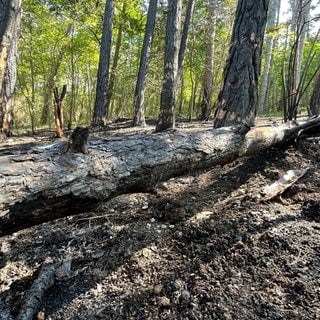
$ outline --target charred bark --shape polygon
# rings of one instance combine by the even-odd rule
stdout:
[[[237,125],[244,122],[253,127],[256,113],[258,80],[260,74],[261,54],[268,8],[269,0],[261,0],[257,1],[247,0],[240,0],[238,3],[229,52],[229,56],[224,71],[224,75],[223,86],[219,94],[217,102],[217,108],[215,112],[214,127],[216,128],[226,126]]]
[[[85,154],[81,153],[63,152],[66,143],[57,143],[47,146],[33,147],[15,155],[2,152],[0,159],[0,236],[8,234],[33,225],[58,218],[89,211],[95,209],[100,203],[121,194],[133,192],[144,192],[153,189],[157,183],[182,174],[210,168],[216,165],[222,165],[242,156],[248,156],[298,136],[302,131],[312,127],[320,126],[320,117],[296,126],[260,127],[254,128],[247,132],[235,127],[222,128],[214,130],[210,129],[189,132],[183,131],[172,131],[159,134],[143,134],[119,137],[111,137],[104,139],[89,139],[89,153]]]
[[[0,2],[0,138],[3,137],[10,136],[12,131],[14,115],[14,95],[16,83],[17,51],[17,47],[20,29],[21,11],[21,0],[7,0]]]
[[[149,3],[148,13],[144,39],[140,59],[139,68],[135,91],[134,102],[134,109],[133,126],[145,126],[145,115],[144,99],[146,87],[146,82],[151,51],[154,29],[156,21],[156,17],[158,1],[156,0],[151,0]]]
[[[59,97],[58,89],[56,86],[53,91],[54,95],[54,114],[56,130],[56,135],[59,139],[60,138],[63,136],[63,113],[62,102],[66,94],[67,86],[65,85],[63,85],[62,91]]]

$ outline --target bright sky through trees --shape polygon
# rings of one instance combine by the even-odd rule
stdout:
[[[313,21],[313,32],[317,32],[320,26],[320,1],[318,0],[312,0],[312,3],[311,18]],[[280,22],[284,22],[288,21],[291,17],[289,7],[290,9],[290,1],[288,0],[281,0],[280,18]]]

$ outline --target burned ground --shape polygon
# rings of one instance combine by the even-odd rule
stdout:
[[[320,150],[318,140],[302,138],[297,141],[268,150],[253,157],[239,159],[230,164],[204,172],[198,172],[159,183],[151,193],[126,194],[99,204],[98,210],[36,226],[2,238],[0,256],[0,319],[14,319],[42,264],[49,260],[54,263],[71,261],[71,268],[61,275],[57,274],[54,285],[47,291],[41,305],[40,317],[44,315],[46,319],[220,319],[320,319]],[[266,202],[262,201],[262,188],[274,182],[290,169],[309,169],[304,176],[282,194]]]

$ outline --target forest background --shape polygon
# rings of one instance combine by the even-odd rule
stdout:
[[[17,84],[15,96],[14,130],[18,132],[27,130],[34,132],[41,128],[54,128],[53,88],[57,87],[60,91],[63,85],[67,85],[67,94],[64,102],[64,124],[70,128],[77,124],[91,124],[93,115],[99,58],[100,42],[103,27],[104,1],[24,0],[18,51],[19,53]],[[307,113],[310,103],[310,99],[316,83],[316,72],[319,65],[320,44],[318,39],[317,10],[317,1],[311,2],[307,13],[308,18],[304,26],[306,32],[304,38],[295,31],[295,23],[294,1],[272,0],[269,5],[269,13],[263,49],[262,72],[260,79],[260,93],[257,111],[259,115],[282,115],[284,107],[284,88],[285,78],[291,78],[289,66],[292,49],[298,40],[303,43],[301,59],[300,75],[303,94],[299,99],[299,112]],[[224,67],[228,53],[237,1],[229,0],[220,1],[197,0],[188,36],[183,72],[179,89],[176,110],[177,117],[190,119],[203,118],[201,108],[208,79],[208,67],[211,71],[212,83],[210,95],[212,99],[212,109],[221,87]],[[118,118],[132,118],[134,110],[134,96],[148,9],[148,1],[132,0],[115,1],[109,81],[110,94],[108,120],[114,120]],[[156,118],[159,113],[160,97],[163,78],[163,67],[166,26],[167,6],[165,1],[160,1],[158,6],[145,93],[145,113],[147,118]]]

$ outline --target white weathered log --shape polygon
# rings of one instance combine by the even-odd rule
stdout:
[[[281,177],[276,181],[270,185],[266,186],[261,190],[264,195],[262,199],[263,201],[267,201],[281,194],[290,187],[297,181],[302,177],[305,175],[308,170],[306,169],[298,169],[294,170],[288,170],[285,175]]]
[[[49,220],[89,211],[97,207],[100,200],[106,200],[123,193],[148,191],[153,188],[157,183],[182,174],[200,169],[207,169],[230,162],[239,157],[253,154],[299,135],[300,131],[320,124],[320,117],[292,128],[287,126],[275,127],[252,128],[245,136],[238,133],[234,128],[208,129],[188,131],[180,130],[154,134],[138,134],[130,136],[110,137],[103,139],[89,139],[89,154],[73,153],[61,153],[66,147],[60,143],[56,143],[48,146],[32,148],[23,154],[0,156],[0,236]]]

